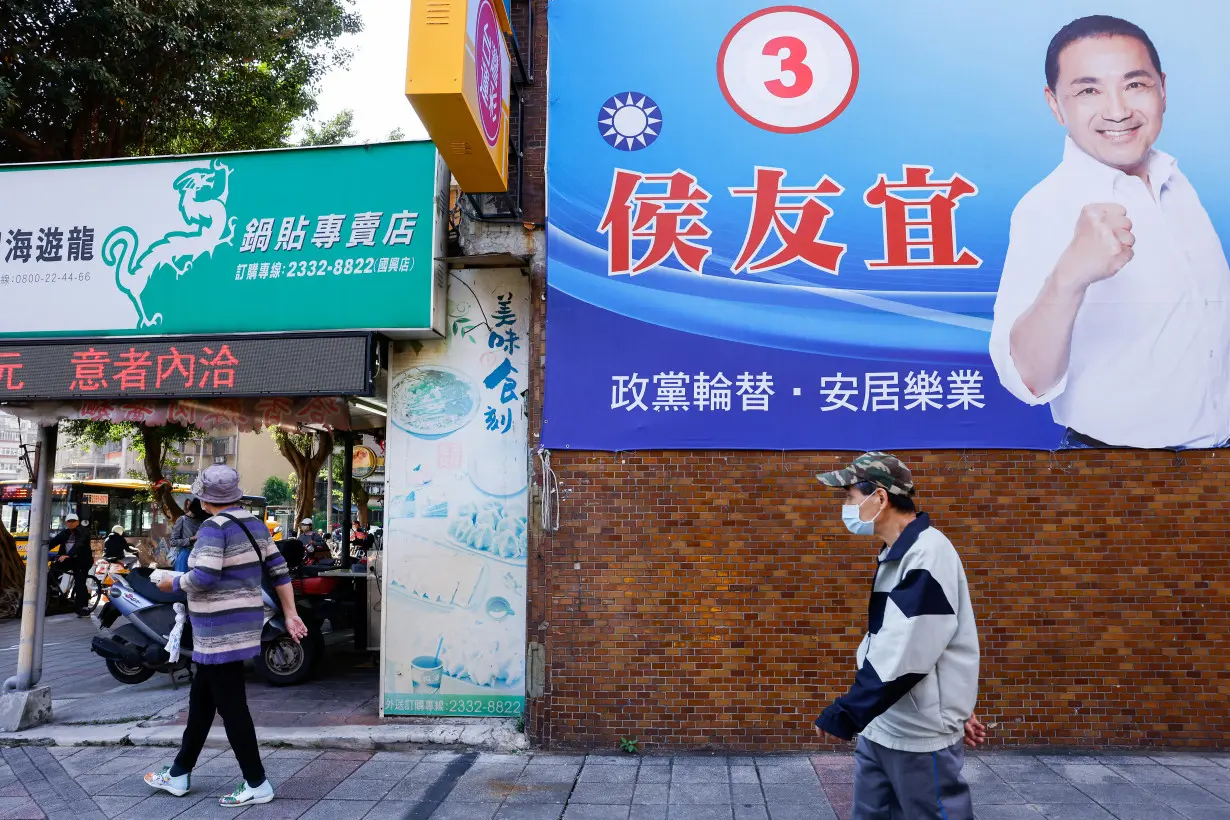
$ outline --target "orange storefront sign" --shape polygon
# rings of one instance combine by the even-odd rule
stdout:
[[[511,64],[504,34],[508,27],[505,0],[423,0],[412,4],[406,86],[407,96],[461,189],[469,193],[507,191]]]

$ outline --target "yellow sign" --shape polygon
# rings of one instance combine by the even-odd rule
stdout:
[[[461,189],[469,193],[507,191],[511,65],[500,12],[505,10],[503,0],[429,0],[412,3],[406,94]]]

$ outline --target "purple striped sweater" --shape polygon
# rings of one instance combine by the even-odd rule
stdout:
[[[196,542],[189,557],[189,571],[175,579],[175,589],[186,591],[192,632],[193,658],[199,664],[221,664],[256,657],[259,652],[264,615],[261,593],[261,567],[251,543],[239,525],[221,516],[214,516],[201,524]],[[240,507],[226,509],[253,535],[273,586],[279,586],[290,582],[288,567],[264,523]]]

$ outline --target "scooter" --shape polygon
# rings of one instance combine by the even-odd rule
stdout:
[[[98,617],[97,625],[101,633],[92,640],[91,650],[105,659],[109,673],[120,682],[131,684],[143,683],[157,672],[172,674],[184,669],[191,671],[192,653],[191,626],[185,623],[180,642],[180,656],[174,663],[165,648],[175,624],[175,603],[187,604],[186,594],[162,592],[150,578],[151,568],[135,568],[126,575],[110,575],[112,585],[106,590],[107,601]],[[324,644],[319,629],[310,627],[309,636],[297,644],[291,637],[276,597],[263,588],[262,595],[265,613],[260,653],[255,660],[255,672],[266,682],[275,686],[293,685],[302,681],[310,674]],[[113,630],[112,626],[121,616],[128,621]]]
[[[181,650],[178,660],[172,664],[169,654],[164,648],[175,625],[175,603],[187,604],[186,593],[163,593],[150,579],[151,569],[137,567],[125,574],[107,572],[110,585],[106,589],[106,602],[98,615],[96,624],[101,634],[92,640],[91,650],[105,659],[109,673],[118,681],[128,684],[142,683],[158,672],[172,674],[190,667],[192,656],[191,628],[185,624],[180,644]],[[113,629],[113,625],[122,616],[127,622]]]

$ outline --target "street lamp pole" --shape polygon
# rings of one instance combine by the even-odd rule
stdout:
[[[17,674],[4,682],[4,693],[0,697],[0,731],[18,731],[48,721],[51,715],[50,687],[35,688],[41,677],[43,649],[43,631],[47,592],[48,532],[52,515],[54,471],[57,441],[57,424],[40,426],[38,436],[38,461],[32,498],[27,551],[21,628],[17,662]]]

